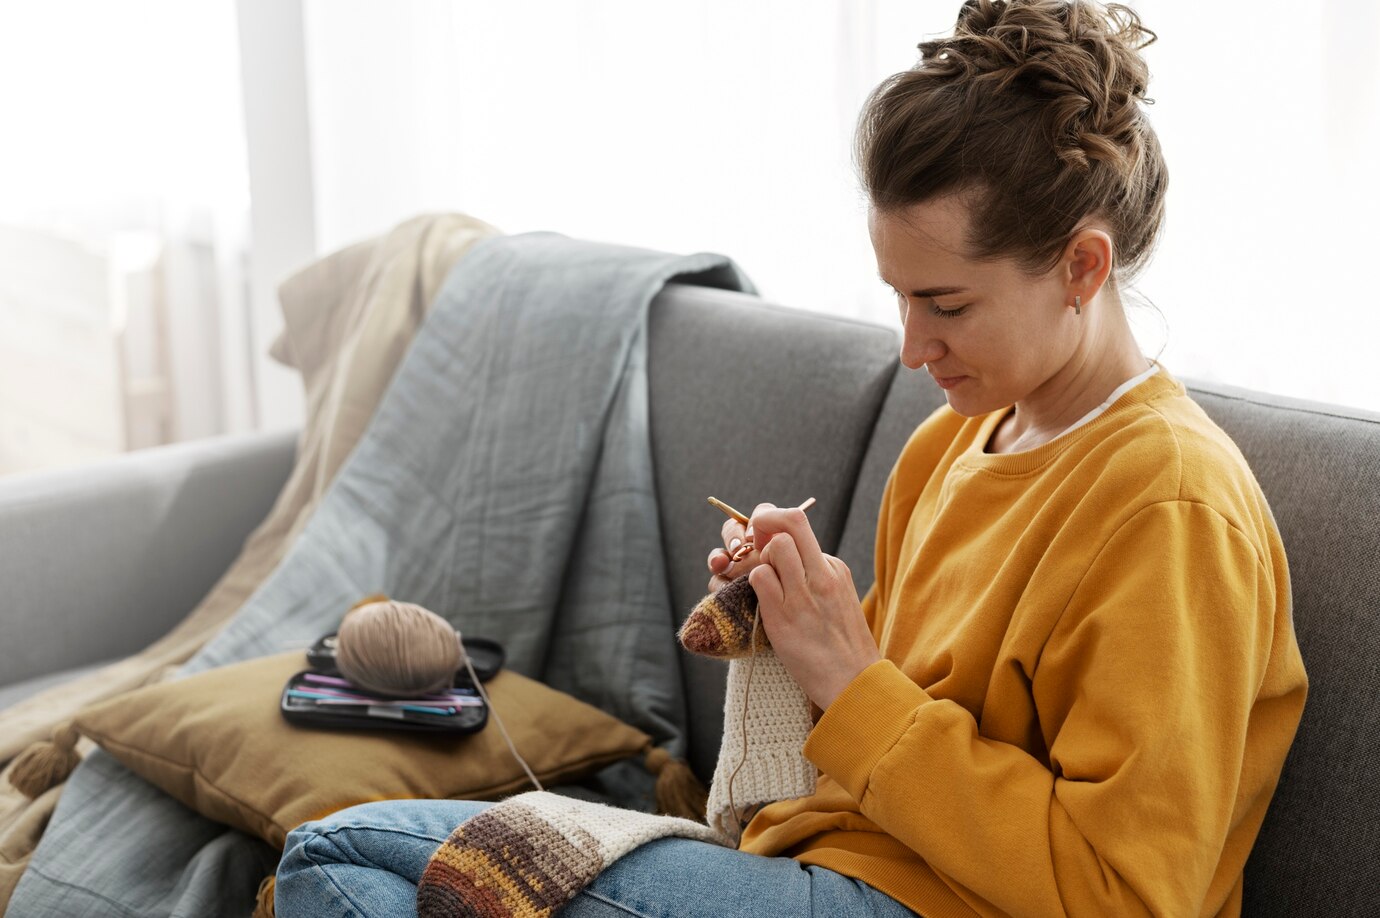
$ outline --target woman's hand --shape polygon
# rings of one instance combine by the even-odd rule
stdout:
[[[749,580],[757,596],[763,627],[778,657],[816,706],[824,710],[858,674],[882,657],[862,613],[861,604],[849,570],[841,560],[822,552],[803,510],[759,505],[749,520],[756,547]]]
[[[711,577],[708,583],[709,592],[716,592],[750,571],[760,563],[760,557],[757,551],[750,551],[737,562],[732,561],[732,557],[747,537],[746,527],[735,519],[728,518],[721,529],[721,536],[725,547],[713,549],[708,555],[707,562]],[[775,505],[768,503],[757,504],[754,513],[766,509],[775,509]]]

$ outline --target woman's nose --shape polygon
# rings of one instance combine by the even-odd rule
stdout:
[[[947,349],[943,343],[931,335],[922,327],[924,323],[912,320],[906,322],[903,328],[903,337],[900,358],[903,365],[910,369],[919,369],[927,363],[938,361],[947,353]]]

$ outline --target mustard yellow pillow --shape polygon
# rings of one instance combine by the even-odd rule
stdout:
[[[361,802],[403,798],[494,799],[532,787],[501,736],[494,718],[478,733],[460,737],[392,731],[317,730],[288,724],[279,713],[279,696],[288,677],[306,667],[299,651],[227,666],[174,681],[145,687],[83,710],[75,726],[134,772],[208,818],[234,827],[282,848],[287,833],[301,823]],[[650,747],[649,736],[593,707],[507,669],[485,684],[494,709],[503,719],[519,751],[545,785],[574,780]]]

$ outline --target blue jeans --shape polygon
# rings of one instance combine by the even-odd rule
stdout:
[[[916,918],[912,911],[862,882],[821,867],[802,865],[792,859],[763,857],[684,838],[665,838],[640,846],[610,866],[560,912],[561,918],[746,918],[750,916]],[[289,834],[277,877],[275,907],[279,918],[379,918],[415,915],[416,886],[432,854],[455,827],[490,804],[469,801],[403,800],[363,804],[301,826]]]

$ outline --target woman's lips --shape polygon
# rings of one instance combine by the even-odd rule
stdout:
[[[969,377],[965,376],[955,376],[949,377],[933,376],[934,380],[941,388],[946,390],[951,389]]]

